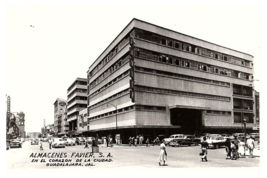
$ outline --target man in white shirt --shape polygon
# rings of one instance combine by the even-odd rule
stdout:
[[[247,141],[247,145],[249,150],[250,156],[250,158],[253,158],[253,150],[255,146],[254,141],[252,138],[252,136],[250,136],[250,137]]]

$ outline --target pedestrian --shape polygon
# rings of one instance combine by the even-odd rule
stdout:
[[[240,150],[239,149],[239,144],[240,140],[239,142],[237,135],[234,135],[234,139],[232,140],[235,146],[236,151]],[[237,156],[238,158],[238,153]]]
[[[199,155],[203,156],[201,158],[202,162],[203,160],[208,161],[207,158],[207,154],[208,142],[206,141],[206,137],[203,137],[203,141],[201,143],[201,149],[202,153]]]
[[[136,136],[137,141],[137,145],[139,141],[139,135]]]
[[[134,137],[134,142],[135,148],[137,145],[137,140],[139,139],[135,138]]]
[[[132,138],[130,136],[129,138],[129,146],[131,146],[132,142]]]
[[[226,154],[227,152],[226,156],[226,159],[228,159],[228,157],[231,157],[231,150],[230,146],[231,148],[231,143],[230,138],[227,138],[225,144]]]
[[[231,157],[232,161],[234,158],[236,160],[238,157],[237,147],[234,141],[232,139],[231,143],[231,147],[230,145],[231,151]]]
[[[49,142],[49,149],[51,149],[52,143],[52,139],[50,137]]]
[[[109,140],[109,135],[107,135],[106,140],[107,146],[108,148]]]
[[[43,146],[41,141],[40,144],[40,150],[43,150]]]
[[[245,142],[241,142],[241,140],[238,145],[239,150],[238,148],[239,157],[243,156],[241,155],[245,156]]]
[[[85,140],[85,144],[84,148],[89,148],[88,145],[88,140]]]
[[[166,147],[163,140],[162,141],[162,142],[160,146],[159,162],[159,166],[164,165],[165,165],[165,161],[167,160],[167,154]],[[160,163],[164,162],[163,163],[163,164]]]
[[[142,145],[143,138],[141,134],[139,137],[139,145]]]
[[[253,141],[252,137],[251,135],[247,141],[247,145],[249,150],[250,158],[253,158],[253,151],[255,146],[254,139]]]
[[[159,146],[160,141],[158,137],[156,137],[155,141],[157,146],[158,144]]]
[[[146,143],[146,147],[149,147],[149,138],[147,138]]]
[[[102,137],[103,141],[103,146],[102,147],[106,145],[106,137]]]
[[[112,148],[113,146],[113,141],[111,136],[110,139],[110,143],[109,143]]]

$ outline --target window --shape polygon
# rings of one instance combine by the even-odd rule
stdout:
[[[172,57],[168,58],[168,63],[172,64],[173,62],[172,58],[170,58]]]
[[[161,44],[166,45],[166,39],[161,39]]]
[[[185,62],[185,67],[189,67],[189,62]]]
[[[179,46],[179,43],[176,42],[175,44],[175,48],[179,48],[180,44]]]
[[[176,59],[175,62],[176,65],[179,65],[179,60]]]
[[[161,56],[162,60],[162,62],[166,63],[166,56],[162,55],[164,56]]]
[[[172,47],[173,43],[172,41],[168,40],[168,46]]]

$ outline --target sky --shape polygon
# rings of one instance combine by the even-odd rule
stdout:
[[[57,98],[67,99],[67,89],[77,77],[86,78],[86,73],[89,67],[131,20],[135,18],[185,34],[233,49],[250,54],[254,56],[254,78],[258,80],[255,84],[255,90],[263,92],[263,48],[264,16],[263,12],[265,7],[263,4],[250,4],[257,2],[228,4],[193,3],[187,4],[176,1],[171,4],[166,4],[149,3],[131,4],[120,4],[116,0],[114,4],[97,4],[75,1],[77,4],[6,4],[4,14],[4,31],[3,36],[5,40],[3,51],[4,55],[1,61],[1,72],[5,87],[1,91],[1,100],[6,102],[5,94],[11,96],[11,112],[25,112],[25,132],[41,132],[44,118],[47,124],[52,124],[54,119],[54,103]],[[5,118],[6,107],[0,115]]]

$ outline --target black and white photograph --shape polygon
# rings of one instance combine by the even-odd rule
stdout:
[[[211,173],[213,177],[240,175],[259,177],[264,174],[264,162],[262,149],[264,141],[264,95],[264,86],[265,76],[263,71],[265,55],[264,44],[266,4],[262,1],[99,1],[29,1],[6,1],[1,8],[2,19],[1,80],[3,84],[1,91],[2,108],[1,112],[2,120],[2,148],[5,175],[16,176],[28,174],[73,176],[81,174],[93,176],[121,174],[125,176],[142,175],[168,176],[193,175],[201,177]]]

